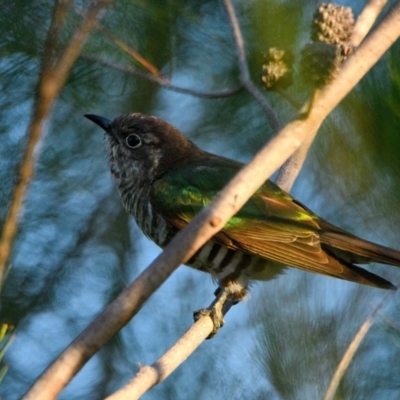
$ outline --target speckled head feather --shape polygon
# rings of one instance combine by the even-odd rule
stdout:
[[[138,113],[131,113],[122,115],[112,121],[107,135],[109,143],[110,164],[116,167],[114,172],[120,175],[127,169],[133,172],[141,180],[142,178],[153,180],[167,171],[179,165],[189,157],[202,151],[175,128],[166,122],[158,118]],[[132,140],[134,145],[138,141],[136,146],[129,146],[129,140]]]

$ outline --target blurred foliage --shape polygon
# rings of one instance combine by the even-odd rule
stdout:
[[[205,149],[246,161],[273,135],[258,105],[245,91],[226,99],[206,100],[167,91],[142,78],[99,64],[96,59],[143,68],[97,29],[91,35],[62,92],[49,122],[26,203],[1,300],[1,321],[15,326],[16,338],[4,356],[9,368],[0,388],[0,398],[17,399],[56,356],[126,284],[153,259],[159,250],[145,239],[122,208],[107,167],[103,143],[98,129],[81,116],[92,112],[110,118],[131,110],[155,114],[175,125]],[[163,384],[146,394],[143,399],[276,399],[321,399],[347,345],[384,293],[377,290],[292,270],[274,283],[257,284],[249,301],[234,308],[227,317],[226,325],[213,340],[207,342]],[[293,192],[302,202],[333,223],[367,238],[399,249],[400,213],[400,47],[398,42],[331,115],[321,129]],[[153,64],[176,85],[211,92],[234,88],[238,83],[236,52],[228,19],[220,1],[177,0],[161,1],[124,0],[117,2],[101,18],[102,25]],[[179,270],[147,303],[138,316],[97,354],[66,389],[59,399],[102,398],[124,384],[137,369],[137,363],[151,363],[173,343],[191,323],[191,311],[210,303],[213,287],[210,278],[187,268]],[[17,178],[16,172],[24,148],[46,34],[54,5],[53,1],[19,0],[4,3],[0,17],[0,178],[0,222],[4,220]],[[297,57],[309,37],[309,25],[318,1],[289,1],[255,0],[234,3],[246,42],[246,51],[253,78],[259,86],[264,53],[272,46],[290,49]],[[397,399],[400,389],[398,331],[386,321],[399,321],[397,296],[392,296],[364,341],[343,380],[337,398]],[[74,7],[88,8],[89,1],[75,1],[61,35],[65,47],[81,19]],[[295,114],[295,110],[275,93],[265,93],[284,123]],[[307,99],[308,89],[298,84],[295,72],[295,83],[288,92],[299,101]],[[372,266],[390,280],[400,282],[398,269]],[[347,1],[357,15],[364,3]]]

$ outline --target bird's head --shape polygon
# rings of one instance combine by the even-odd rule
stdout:
[[[108,153],[111,171],[118,183],[131,179],[144,182],[150,182],[167,171],[182,164],[195,153],[201,151],[173,126],[158,118],[138,113],[123,114],[112,121],[96,115],[89,114],[84,115],[105,130],[108,143]]]

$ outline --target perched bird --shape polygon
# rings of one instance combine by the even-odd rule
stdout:
[[[246,294],[249,280],[269,280],[280,274],[286,266],[296,267],[304,270],[384,289],[397,289],[389,281],[355,265],[373,262],[400,266],[400,252],[359,238],[327,222],[315,214],[268,179],[233,218],[188,261],[187,265],[208,272],[218,279],[220,302],[210,311],[217,330],[222,321],[221,307],[226,298],[240,301]],[[171,125],[158,118],[137,113],[123,115],[111,121],[99,116],[88,114],[88,118],[105,130],[108,144],[109,164],[125,209],[133,216],[145,235],[162,248],[166,246],[173,236],[194,218],[200,210],[205,207],[239,170],[244,165],[239,162],[203,151]]]

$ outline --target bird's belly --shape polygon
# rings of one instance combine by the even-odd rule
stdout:
[[[249,280],[269,280],[274,278],[278,275],[282,274],[284,267],[272,261],[264,259],[256,255],[232,249],[210,240],[196,252],[196,254],[185,264],[191,267],[211,274],[220,281],[236,281],[241,283],[245,287]],[[136,221],[146,236],[162,248],[166,246],[178,231],[157,214],[152,212],[151,207],[147,207],[146,211],[139,215],[139,219],[136,215]]]

